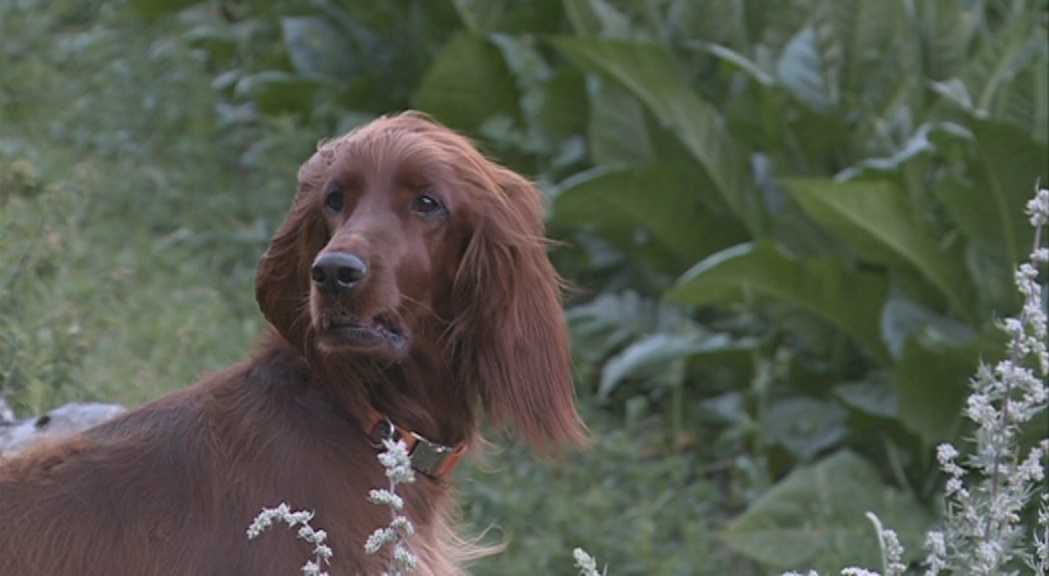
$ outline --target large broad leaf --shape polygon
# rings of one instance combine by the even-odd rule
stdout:
[[[779,81],[790,90],[799,101],[818,111],[826,111],[837,105],[837,87],[834,83],[834,79],[828,78],[828,72],[819,52],[815,30],[811,27],[806,27],[795,35],[787,45],[777,63],[776,72]]]
[[[329,19],[319,16],[297,16],[283,18],[280,23],[288,56],[296,72],[311,81],[345,82],[357,73],[354,59],[345,56],[354,52],[353,47],[347,40],[343,31],[336,28]]]
[[[747,511],[728,526],[723,535],[724,541],[737,552],[778,570],[795,569],[814,569],[824,574],[835,574],[846,566],[880,566],[880,549],[874,528],[866,516],[866,512],[874,512],[885,526],[897,531],[909,560],[920,556],[924,530],[931,524],[931,516],[912,498],[884,485],[878,469],[851,452],[843,451],[815,465],[797,469],[757,500]]]
[[[545,84],[546,101],[540,110],[538,121],[544,130],[557,137],[571,141],[582,140],[576,136],[585,132],[588,127],[589,103],[586,92],[586,76],[579,71],[569,67],[564,67],[556,71]]]
[[[304,79],[300,76],[278,71],[266,71],[244,77],[238,80],[234,89],[237,96],[243,98],[250,98],[261,111],[271,115],[291,113],[307,109],[311,106],[318,87],[316,82]]]
[[[608,360],[603,369],[598,392],[599,398],[607,398],[621,381],[631,376],[667,368],[677,361],[699,355],[719,357],[726,354],[733,354],[754,349],[757,342],[753,339],[735,340],[725,334],[712,334],[695,331],[690,333],[676,334],[659,333],[645,336],[633,342],[622,351]]]
[[[527,3],[514,0],[453,0],[454,7],[467,29],[476,34],[487,35],[498,33],[518,34],[532,32],[545,32],[556,28],[563,19],[560,0],[531,0]]]
[[[977,179],[969,185],[962,184],[938,189],[940,199],[970,239],[1003,260],[1009,270],[1013,270],[1032,248],[1033,233],[1024,210],[1037,182],[1049,182],[1049,148],[1031,139],[1022,131],[1010,125],[999,122],[975,120],[971,125],[976,142],[979,148],[978,161],[974,167]]]
[[[856,411],[875,417],[896,420],[898,413],[898,401],[890,375],[887,371],[877,371],[866,374],[861,380],[837,385],[834,389],[834,394],[842,403]]]
[[[967,345],[950,345],[935,337],[929,332],[910,340],[895,371],[900,423],[919,437],[927,448],[956,437],[964,400],[969,390],[968,383],[975,373],[981,356],[994,352],[985,342],[974,342]]]
[[[637,99],[618,83],[605,81],[592,83],[591,93],[591,113],[588,131],[591,157],[597,165],[620,167],[649,164],[655,160],[655,152],[649,134],[643,106]]]
[[[569,21],[577,33],[582,36],[599,36],[624,39],[630,37],[632,33],[632,26],[629,18],[609,3],[602,0],[564,0],[563,5]]]
[[[679,38],[697,39],[723,46],[743,46],[753,42],[747,35],[745,19],[736,9],[725,9],[723,2],[715,1],[680,0],[675,2],[666,24],[676,29]],[[749,2],[747,6],[740,6],[744,9],[750,8]]]
[[[968,60],[960,77],[972,98],[972,104],[975,111],[987,112],[992,110],[994,102],[1001,90],[1013,79],[1017,70],[1027,65],[1038,51],[1044,50],[1046,39],[1044,33],[1039,33],[1038,14],[1043,8],[1038,8],[1035,2],[1028,5],[1029,18],[1017,17],[1009,24],[998,30],[995,35],[982,44],[976,54]]]
[[[768,441],[782,446],[801,461],[810,461],[821,452],[837,444],[848,436],[848,411],[838,402],[808,398],[788,398],[773,403],[769,408],[764,420]]]
[[[1042,30],[1037,29],[1035,10],[1033,3],[1028,9],[1033,12],[1029,18],[1015,17],[1006,25],[980,43],[974,55],[967,56],[964,66],[955,77],[932,83],[931,87],[949,102],[960,107],[974,117],[981,118],[996,117],[1000,112],[1003,92],[1009,92],[1019,71],[1032,66],[1044,68],[1046,59],[1045,52],[1046,37]],[[1045,88],[1038,88],[1043,94]]]
[[[955,0],[927,0],[915,4],[916,18],[920,24],[918,31],[923,37],[925,46],[926,76],[934,80],[940,80],[952,77],[958,73],[965,64],[974,33],[981,22],[979,12],[981,8],[979,4],[961,5]]]
[[[900,3],[880,0],[820,0],[814,13],[815,28],[821,59],[827,68],[827,76],[838,81],[842,93],[862,93],[877,76],[874,72],[883,65],[889,42],[894,33],[906,33],[901,25],[906,23]],[[837,91],[839,87],[831,87],[832,94]]]
[[[700,98],[683,80],[673,54],[657,45],[607,41],[594,38],[557,38],[553,43],[583,69],[605,75],[620,83],[641,100],[658,119],[678,136],[708,174],[725,203],[753,230],[761,230],[761,213],[750,177],[750,171],[741,149],[725,129],[722,119],[714,107]]]
[[[200,3],[200,0],[131,0],[130,6],[140,15],[147,18],[157,18],[178,12],[186,8],[195,4]]]
[[[825,320],[853,338],[882,362],[888,362],[889,356],[879,335],[879,317],[887,292],[887,281],[879,274],[849,271],[835,257],[799,259],[790,256],[770,242],[755,245],[746,244],[729,248],[700,262],[682,276],[667,296],[674,300],[691,304],[723,304],[743,301],[750,295],[767,298],[797,306]]]
[[[753,61],[742,54],[722,45],[714,44],[704,44],[703,47],[709,54],[721,60],[732,69],[738,70],[744,73],[762,86],[773,86],[777,81],[771,70],[767,70],[762,67],[761,63]]]
[[[881,323],[882,337],[894,358],[898,360],[904,355],[906,345],[912,337],[924,331],[935,333],[939,339],[946,343],[961,345],[969,343],[976,339],[977,334],[970,326],[950,317],[941,315],[909,298],[900,291],[896,291],[889,299],[883,308]]]
[[[1043,54],[1034,64],[1016,75],[1012,81],[1002,89],[996,108],[995,117],[1022,129],[1032,138],[1044,145],[1049,141],[1049,58]]]
[[[634,292],[628,291],[620,294],[602,294],[590,302],[569,308],[566,312],[566,318],[569,324],[573,340],[572,351],[584,359],[584,364],[591,365],[600,363],[612,351],[625,345],[640,334],[648,333],[656,330],[660,315],[660,307],[654,302],[640,296]]]
[[[745,237],[743,230],[730,220],[705,212],[699,199],[699,186],[704,180],[694,166],[672,163],[658,163],[641,169],[617,171],[596,170],[566,182],[556,199],[553,208],[553,217],[557,222],[571,225],[595,227],[608,239],[623,247],[638,242],[638,232],[643,231],[646,237],[674,255],[677,261],[675,273],[708,254],[740,241]]]
[[[809,216],[825,227],[843,237],[867,259],[917,274],[946,297],[958,313],[968,321],[975,324],[974,291],[960,254],[946,253],[935,238],[925,228],[919,216],[914,213],[901,193],[891,183],[878,181],[854,181],[839,183],[830,179],[786,179],[782,181]]]
[[[464,130],[475,130],[485,121],[496,115],[516,116],[518,108],[518,93],[515,79],[498,48],[485,38],[461,32],[451,38],[437,56],[424,77],[414,99],[414,106],[434,115],[447,125]]]

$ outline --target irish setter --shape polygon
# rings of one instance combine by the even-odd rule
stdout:
[[[479,443],[480,416],[526,440],[540,453],[584,443],[584,432],[575,410],[568,347],[558,278],[544,250],[541,195],[526,179],[487,160],[466,138],[414,112],[380,119],[323,145],[300,169],[295,204],[257,268],[256,299],[273,329],[253,356],[189,388],[173,393],[63,442],[11,458],[0,466],[0,576],[178,575],[213,576],[291,576],[298,573],[312,548],[285,530],[272,530],[249,542],[245,530],[262,508],[286,501],[294,508],[316,511],[313,525],[326,530],[333,551],[332,576],[381,574],[389,558],[364,554],[366,537],[390,520],[390,510],[368,502],[369,489],[388,485],[375,448],[380,438],[401,436],[412,448],[418,480],[398,488],[417,533],[409,541],[420,562],[415,575],[460,575],[470,548],[454,536],[449,515],[453,502],[448,473],[463,450]]]

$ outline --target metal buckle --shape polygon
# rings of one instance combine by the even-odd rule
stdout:
[[[369,434],[369,441],[376,450],[383,450],[385,441],[403,441],[407,446],[409,459],[414,470],[428,477],[435,479],[439,478],[449,460],[457,454],[458,450],[431,441],[417,434],[399,428],[387,417],[380,417],[373,425]]]
[[[413,436],[416,440],[416,444],[410,455],[412,466],[416,471],[432,478],[437,478],[449,456],[455,452],[452,448],[434,443],[420,436],[413,434]]]

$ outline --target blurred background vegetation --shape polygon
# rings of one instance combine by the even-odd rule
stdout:
[[[415,107],[474,137],[489,154],[539,182],[550,199],[549,231],[563,243],[552,256],[573,287],[568,303],[582,410],[593,431],[595,448],[554,464],[535,463],[513,443],[460,474],[464,523],[509,541],[508,552],[477,564],[478,575],[571,574],[571,548],[582,545],[619,575],[761,574],[786,569],[876,566],[877,542],[863,512],[875,510],[917,557],[921,535],[940,516],[940,479],[931,448],[967,436],[958,414],[977,363],[1001,356],[996,319],[1017,312],[1011,272],[1033,242],[1021,208],[1038,181],[1049,182],[1049,54],[1045,0],[10,0],[0,4],[0,393],[25,415],[77,398],[137,404],[189,383],[246,353],[263,325],[251,295],[255,263],[291,202],[297,168],[319,141],[382,114]]]

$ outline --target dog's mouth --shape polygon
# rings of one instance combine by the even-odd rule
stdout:
[[[335,344],[349,346],[362,349],[384,349],[396,353],[405,352],[409,343],[409,338],[405,329],[389,316],[382,313],[368,320],[342,315],[332,315],[325,318],[322,323],[322,330]]]

